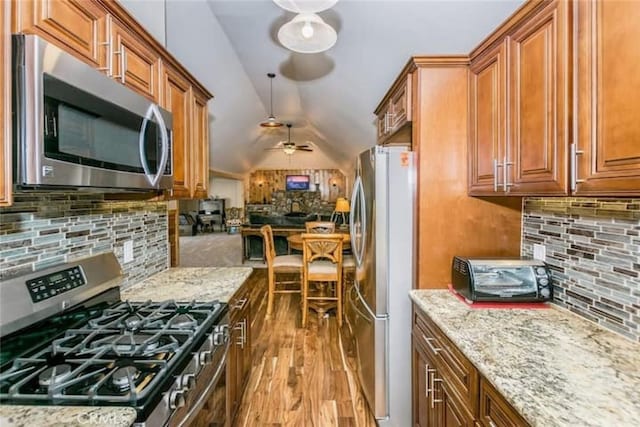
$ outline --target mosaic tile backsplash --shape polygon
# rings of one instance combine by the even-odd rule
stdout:
[[[640,343],[640,199],[549,198],[525,198],[523,213],[523,235],[522,254],[528,256],[533,255],[533,245],[538,243],[546,246],[546,260],[552,271],[555,288],[554,302],[586,318]]]
[[[136,283],[159,271],[166,269],[169,263],[167,206],[165,202],[129,201],[107,201],[102,194],[72,192],[68,193],[51,192],[43,193],[30,192],[14,194],[14,206],[0,209],[0,280],[77,259],[113,250],[123,268],[125,276],[124,286]],[[133,240],[134,261],[124,264],[123,246],[126,240]]]

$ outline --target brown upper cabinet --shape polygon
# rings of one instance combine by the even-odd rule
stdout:
[[[4,60],[0,62],[0,148],[0,206],[6,206],[11,204],[12,200],[11,185],[12,185],[11,124],[11,110],[10,61]],[[2,58],[10,58],[10,31],[9,10],[10,2],[0,2],[0,54]]]
[[[25,1],[2,1],[2,45],[4,58],[10,58],[10,39],[8,35],[9,27],[16,33],[37,34],[142,95],[159,104],[173,114],[173,143],[172,156],[174,179],[174,188],[167,194],[173,198],[206,198],[208,193],[209,141],[207,101],[213,96],[169,54],[164,47],[148,34],[118,2],[103,0],[29,0]],[[0,182],[0,205],[11,204],[11,165],[9,128],[10,120],[6,117],[0,129],[3,139],[0,144],[0,162],[3,166]],[[4,102],[0,107],[0,116],[5,117],[9,112],[10,88],[8,61],[3,61],[3,68],[0,72]],[[8,16],[12,16],[12,26],[8,25]]]
[[[97,68],[104,67],[104,60],[108,42],[105,30],[107,12],[97,1],[63,0],[31,0],[27,1],[13,1],[13,33],[37,34],[56,44],[65,50],[71,52],[80,59]]]
[[[635,196],[640,195],[640,95],[640,56],[637,51],[640,38],[640,1],[604,1],[584,0],[575,2],[577,48],[576,57],[576,104],[574,108],[577,120],[574,140],[572,162],[576,165],[572,175],[572,189],[576,195],[600,195]]]
[[[124,26],[110,16],[108,20],[108,31],[107,74],[144,96],[156,102],[160,101],[159,90],[159,77],[160,57],[158,53]]]
[[[193,198],[200,199],[208,197],[209,167],[209,135],[207,99],[201,92],[194,90],[191,103],[192,111],[191,115],[192,119],[192,148],[193,156],[192,160],[193,182]]]
[[[180,74],[171,68],[166,67],[163,85],[164,98],[161,106],[171,112],[173,117],[173,141],[172,150],[174,183],[170,194],[171,198],[189,198],[191,194],[191,172],[192,142],[190,137],[191,123],[191,86]]]
[[[571,3],[564,0],[539,2],[530,2],[531,13],[510,26],[503,36],[488,47],[473,55],[470,67],[470,106],[471,128],[469,143],[469,194],[474,195],[526,195],[545,194],[568,195],[568,148],[570,117],[570,83],[569,64],[571,40]]]
[[[412,75],[409,73],[392,88],[388,95],[384,98],[375,111],[377,118],[377,132],[378,144],[385,145],[395,143],[400,143],[410,145],[411,141],[411,133],[410,124],[412,120]]]

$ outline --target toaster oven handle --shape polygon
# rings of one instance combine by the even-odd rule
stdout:
[[[168,161],[169,151],[169,138],[164,120],[157,105],[153,103],[148,106],[149,107],[142,123],[139,135],[139,152],[142,165],[147,179],[152,186],[155,187],[164,173]],[[153,119],[154,117],[160,129],[161,137],[161,157],[156,174],[154,174],[150,171],[144,149],[145,135],[148,122]]]

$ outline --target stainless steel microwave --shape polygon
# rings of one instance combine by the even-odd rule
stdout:
[[[13,66],[14,182],[20,188],[45,187],[156,190],[171,188],[173,182],[172,169],[172,115],[149,100],[55,46],[36,36],[30,35],[14,35],[13,40]]]
[[[552,277],[549,269],[543,261],[521,258],[509,259],[467,258],[455,256],[452,262],[452,285],[455,291],[470,301],[520,301],[525,302],[546,301],[552,299],[553,295]]]

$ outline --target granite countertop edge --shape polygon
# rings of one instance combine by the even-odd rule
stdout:
[[[135,421],[137,416],[136,409],[129,407],[104,406],[100,407],[74,406],[40,406],[18,405],[0,405],[0,425],[4,427],[56,427],[62,425],[66,427],[85,427],[89,425],[93,427],[130,427]]]
[[[630,420],[640,418],[640,345],[551,303],[547,309],[471,309],[446,290],[411,290],[410,298],[442,331],[510,404],[533,426],[564,426],[637,425]],[[580,409],[580,390],[567,389],[568,384],[578,383],[588,390],[592,378],[594,384],[614,387],[604,381],[600,374],[615,377],[616,387],[609,395],[600,391],[593,402],[593,407]],[[583,355],[565,366],[560,362],[553,371],[535,369],[528,365],[533,361],[558,361],[558,355],[568,356],[572,348],[575,355]],[[484,317],[489,322],[500,320],[498,329],[489,332],[485,331],[477,337],[479,330],[464,329],[466,318],[476,322]],[[604,420],[589,414],[595,408],[606,409],[606,413],[598,414],[608,419]],[[542,326],[547,330],[526,330],[529,325]],[[436,309],[428,303],[437,301],[440,307]],[[548,383],[550,387],[526,387],[531,384],[540,386]],[[569,335],[573,327],[576,333],[575,340]],[[455,314],[449,314],[444,306],[453,310]],[[511,319],[516,321],[509,331]],[[459,324],[450,324],[455,317]],[[503,362],[510,366],[498,366]],[[510,365],[505,360],[509,360],[514,364]],[[587,368],[597,369],[596,373]]]

